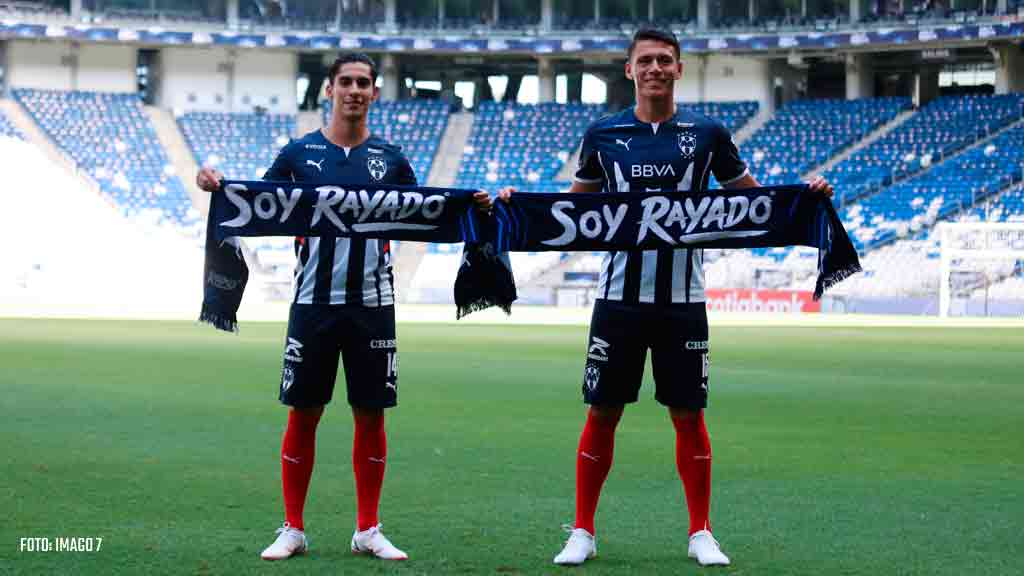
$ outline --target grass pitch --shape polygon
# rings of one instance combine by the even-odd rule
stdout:
[[[388,415],[389,459],[381,512],[387,533],[412,559],[393,565],[350,555],[348,545],[356,514],[350,461],[351,421],[341,388],[322,423],[305,524],[313,546],[306,556],[273,565],[257,558],[283,517],[279,485],[279,448],[286,412],[275,402],[285,326],[247,322],[237,337],[189,323],[0,320],[0,432],[4,480],[0,484],[0,574],[565,574],[549,563],[565,538],[559,526],[572,520],[574,452],[585,413],[579,394],[586,334],[584,327],[399,325],[400,406]],[[713,522],[733,566],[712,571],[734,574],[1020,574],[1024,535],[1024,379],[1021,375],[1024,334],[1015,329],[713,328],[711,403],[707,416],[715,453]],[[686,510],[673,460],[673,431],[648,382],[620,425],[614,465],[598,511],[599,556],[578,571],[587,574],[705,573],[686,558]],[[90,553],[18,551],[23,537],[103,537],[102,550]]]

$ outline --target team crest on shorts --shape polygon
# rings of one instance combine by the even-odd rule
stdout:
[[[683,158],[690,159],[694,156],[696,148],[696,135],[692,132],[687,130],[682,132],[678,136],[678,145]]]
[[[600,378],[600,367],[594,364],[587,364],[585,371],[584,383],[588,390],[593,391],[597,388]]]
[[[282,371],[282,376],[281,389],[283,392],[288,390],[294,382],[294,373],[291,368],[286,366]]]
[[[367,163],[368,172],[374,181],[381,181],[384,177],[387,171],[387,164],[383,157],[375,156],[368,158]]]

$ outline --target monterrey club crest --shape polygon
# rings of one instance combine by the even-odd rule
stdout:
[[[374,181],[381,181],[384,177],[387,171],[387,164],[383,157],[373,156],[367,159],[367,166],[369,174]]]
[[[294,373],[291,368],[287,366],[283,368],[282,374],[282,378],[281,387],[282,392],[287,391],[292,385],[294,381]]]
[[[683,131],[678,136],[678,144],[682,157],[688,159],[692,159],[695,153],[696,147],[696,135],[690,131]]]
[[[600,368],[596,364],[588,363],[585,370],[584,384],[588,390],[593,391],[597,388],[600,380]]]

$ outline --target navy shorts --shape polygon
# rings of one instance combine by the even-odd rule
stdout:
[[[303,304],[292,304],[290,311],[279,397],[281,403],[295,407],[308,407],[326,405],[331,401],[337,375],[339,355],[343,361],[349,405],[359,408],[384,408],[397,406],[398,360],[396,342],[394,306],[371,308],[358,306]]]
[[[655,398],[659,403],[671,407],[695,410],[706,407],[708,391],[709,349],[707,317],[705,303],[674,304],[666,305],[645,303],[634,304],[598,299],[594,307],[587,348],[587,357],[582,389],[585,403],[593,405],[616,405],[636,402],[642,382],[647,350],[651,350],[653,373],[656,387]]]

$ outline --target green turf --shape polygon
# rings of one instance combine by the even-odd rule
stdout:
[[[247,323],[238,337],[188,323],[0,320],[0,438],[3,442],[3,480],[0,484],[0,574],[355,574],[388,572],[418,574],[563,574],[549,563],[565,538],[559,525],[571,521],[575,446],[585,413],[579,395],[586,331],[580,327],[400,325],[401,405],[388,416],[389,458],[382,509],[386,531],[413,559],[396,565],[351,556],[347,550],[355,513],[350,458],[351,420],[344,402],[330,406],[319,431],[317,462],[306,514],[312,553],[285,563],[265,564],[257,558],[282,518],[279,488],[279,442],[286,414],[276,401],[284,325]],[[1024,380],[1020,373],[1024,334],[1014,329],[713,328],[712,402],[707,413],[715,451],[713,515],[717,534],[734,561],[729,574],[1020,574],[1024,532]],[[600,556],[579,571],[588,574],[704,573],[685,558],[686,514],[673,457],[673,433],[647,382],[639,403],[627,410],[617,438],[616,459],[597,514]],[[103,550],[91,554],[18,552],[20,537],[103,536]]]

